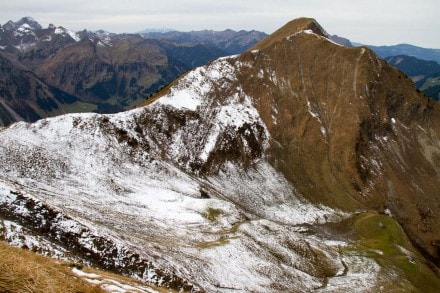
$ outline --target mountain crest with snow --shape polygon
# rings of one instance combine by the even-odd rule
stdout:
[[[218,59],[185,74],[157,94],[142,107],[115,115],[76,114],[41,120],[33,124],[19,123],[0,131],[0,216],[3,222],[3,239],[37,249],[47,242],[55,254],[70,253],[88,263],[132,275],[147,282],[179,290],[227,292],[233,290],[265,292],[351,291],[372,292],[383,290],[436,292],[440,290],[439,267],[440,213],[438,190],[440,186],[440,107],[416,91],[410,80],[365,48],[347,48],[334,43],[313,19],[302,18],[291,22],[245,53]]]
[[[19,20],[20,21],[15,22],[16,26],[27,26],[34,30],[41,29],[42,29],[42,27],[36,20],[31,17],[24,17]]]
[[[327,33],[315,19],[311,18],[299,18],[289,22],[253,47],[249,50],[256,50],[261,49],[272,46],[277,42],[279,42],[285,39],[300,33],[304,33],[313,34],[326,38],[330,37]]]

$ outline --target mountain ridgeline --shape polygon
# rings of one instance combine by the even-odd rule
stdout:
[[[7,241],[32,245],[31,249],[74,256],[89,264],[133,276],[150,283],[178,290],[228,292],[235,290],[262,292],[346,292],[354,289],[360,292],[398,291],[407,292],[438,292],[440,288],[440,195],[440,105],[416,90],[413,82],[366,47],[347,47],[336,44],[314,19],[300,18],[290,22],[240,55],[220,58],[186,73],[134,110],[110,115],[74,114],[41,120],[33,124],[19,123],[0,131],[0,215],[3,224],[2,237]]]
[[[378,46],[366,45],[371,49],[380,57],[385,58],[392,56],[396,56],[403,55],[416,57],[423,60],[430,61],[435,61],[440,64],[440,49],[432,49],[420,47],[408,44],[397,44],[399,45],[387,46]]]
[[[246,31],[242,30],[238,31],[228,29],[223,31],[204,30],[200,31],[182,32],[177,31],[159,32],[154,32],[142,33],[142,36],[162,39],[166,39],[183,43],[194,43],[209,44],[227,52],[228,55],[239,54],[251,47],[267,36],[265,33],[253,30],[251,31]]]

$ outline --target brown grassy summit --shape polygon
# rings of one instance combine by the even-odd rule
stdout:
[[[440,261],[440,210],[438,190],[440,184],[439,105],[416,91],[414,84],[401,72],[390,66],[366,47],[350,48],[337,45],[325,38],[310,34],[297,32],[306,29],[324,33],[313,19],[298,19],[287,24],[240,57],[241,62],[249,65],[242,70],[242,82],[246,93],[254,98],[254,102],[271,134],[272,142],[268,155],[273,165],[303,194],[312,201],[353,211],[359,208],[375,209],[380,212],[390,211],[404,228],[412,240],[439,265]],[[253,77],[260,77],[257,83]]]
[[[302,17],[302,18],[295,19],[289,22],[279,29],[255,45],[249,50],[257,50],[272,46],[273,44],[291,36],[302,31],[309,30],[318,35],[322,36],[327,37],[327,33],[325,31],[315,19],[311,18]]]
[[[235,83],[225,89],[221,84],[213,86],[212,94],[218,102],[231,94],[232,89],[239,88],[250,97],[270,134],[270,146],[264,154],[272,166],[284,176],[300,194],[314,203],[353,212],[368,210],[390,214],[400,223],[413,242],[438,267],[440,263],[440,197],[438,191],[440,184],[440,105],[419,93],[409,78],[376,56],[374,52],[365,47],[350,48],[337,45],[328,39],[325,32],[313,18],[299,18],[288,23],[248,51],[234,59],[230,59],[231,65],[239,68],[239,75]],[[218,159],[213,165],[220,165],[225,160],[243,155],[233,147],[234,152],[216,148],[210,155]],[[253,151],[258,154],[261,149],[257,144]],[[310,29],[313,33],[298,33]],[[202,166],[203,171],[211,166]],[[222,145],[233,145],[230,141]]]

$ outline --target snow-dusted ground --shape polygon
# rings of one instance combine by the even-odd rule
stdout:
[[[293,186],[265,160],[264,154],[270,135],[248,96],[239,88],[232,88],[228,96],[220,99],[213,94],[213,86],[232,87],[238,60],[222,58],[185,76],[166,96],[144,108],[113,115],[82,114],[68,115],[39,121],[34,124],[18,123],[0,132],[0,203],[5,204],[14,200],[13,195],[18,193],[52,207],[70,217],[68,221],[59,221],[60,228],[66,231],[86,227],[95,234],[105,237],[151,261],[159,268],[170,268],[178,275],[198,284],[209,291],[226,291],[234,289],[249,291],[309,291],[323,286],[325,278],[320,272],[323,263],[332,268],[335,275],[344,270],[344,264],[354,264],[358,273],[339,275],[336,281],[327,283],[334,288],[348,288],[355,282],[361,291],[369,289],[378,272],[372,261],[340,254],[338,245],[331,239],[323,239],[311,233],[305,226],[344,219],[345,214],[326,207],[313,205],[297,195]],[[252,162],[247,166],[235,159],[224,159],[214,170],[208,165],[218,150],[230,141],[239,143],[239,152]],[[250,140],[258,142],[262,149],[255,153],[250,146]],[[12,231],[12,223],[4,221],[8,236]],[[26,213],[26,207],[22,206],[15,213]],[[148,275],[139,276],[145,280],[153,280]],[[367,274],[369,282],[362,281]],[[365,266],[359,265],[364,260]]]
[[[136,284],[121,283],[121,282],[113,279],[107,278],[99,274],[93,273],[88,273],[73,267],[72,271],[75,275],[94,285],[96,285],[108,292],[115,293],[146,293],[144,292],[153,293],[158,293],[160,292],[149,287],[143,286]]]

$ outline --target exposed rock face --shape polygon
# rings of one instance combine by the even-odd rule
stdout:
[[[439,199],[436,190],[439,186],[438,105],[417,93],[412,83],[366,48],[347,48],[333,43],[315,20],[303,18],[289,23],[243,55],[219,59],[186,74],[165,89],[144,107],[115,115],[78,114],[43,120],[33,124],[20,123],[0,132],[0,201],[5,205],[15,201],[12,195],[19,194],[26,198],[34,197],[104,238],[120,244],[161,272],[169,270],[179,283],[210,291],[242,290],[247,291],[347,291],[355,287],[360,292],[383,290],[439,291],[440,281],[434,272],[438,269]],[[127,258],[112,259],[121,269],[127,265]],[[27,207],[22,205],[11,213],[28,215]],[[142,280],[160,283],[153,278],[133,272]],[[407,234],[426,257],[422,257],[408,239]],[[79,246],[90,247],[90,240],[84,239]],[[425,265],[428,258],[432,270]]]

